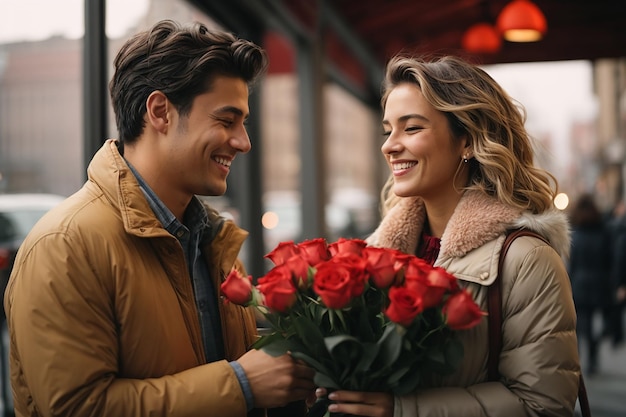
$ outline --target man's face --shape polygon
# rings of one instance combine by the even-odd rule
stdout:
[[[250,150],[251,145],[244,123],[249,113],[247,84],[242,79],[224,76],[218,76],[214,79],[211,91],[199,95],[194,99],[189,115],[180,117],[177,113],[173,114],[174,121],[166,149],[168,165],[168,183],[178,191],[187,194],[210,195],[222,195],[226,190],[226,179],[230,170],[231,164],[238,153],[245,153]]]

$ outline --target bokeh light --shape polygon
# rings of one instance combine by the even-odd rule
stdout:
[[[554,200],[554,204],[557,209],[561,210],[565,210],[569,204],[569,197],[564,193],[560,193],[555,196]]]
[[[279,218],[276,212],[269,211],[267,212],[266,212],[262,215],[261,222],[264,228],[269,229],[273,229],[277,226],[279,222]]]

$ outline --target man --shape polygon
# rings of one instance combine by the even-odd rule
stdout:
[[[276,358],[256,350],[246,351],[256,336],[255,315],[220,298],[219,284],[233,266],[242,268],[236,257],[247,233],[201,204],[196,195],[222,195],[226,189],[226,178],[237,154],[248,152],[251,146],[244,124],[248,114],[248,86],[264,73],[268,62],[264,51],[256,45],[223,32],[211,32],[202,24],[182,28],[171,21],[164,21],[130,39],[117,54],[110,90],[120,140],[108,140],[91,161],[85,186],[38,222],[20,249],[4,301],[10,333],[10,364],[16,416],[239,416],[263,414],[265,409],[304,399],[313,389],[313,371],[286,356]]]

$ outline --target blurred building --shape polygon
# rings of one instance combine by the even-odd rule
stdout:
[[[591,123],[574,122],[571,127],[570,136],[570,146],[574,157],[567,174],[568,179],[564,184],[571,197],[587,192],[595,194],[602,209],[608,211],[626,197],[626,59],[601,59],[593,62],[593,85],[598,104],[598,109],[595,120]]]
[[[80,41],[55,37],[39,42],[28,42],[0,45],[0,170],[1,174],[0,191],[12,192],[25,191],[49,192],[67,195],[77,189],[82,183],[81,86],[81,57],[82,45]]]
[[[626,197],[626,98],[626,59],[615,60],[609,59],[603,59],[596,62],[594,66],[594,84],[596,93],[599,98],[599,109],[596,127],[597,137],[596,147],[598,164],[600,172],[598,191],[612,206]]]
[[[85,163],[83,155],[82,39],[55,37],[46,40],[0,44],[0,192],[40,191],[69,195],[78,189],[85,180]],[[325,84],[322,92],[324,125],[323,140],[323,180],[324,198],[335,215],[332,229],[338,234],[342,226],[356,226],[363,233],[372,228],[376,221],[382,161],[377,140],[379,115],[377,109],[364,104],[340,86],[331,82]],[[254,148],[261,149],[262,193],[267,196],[264,200],[268,206],[300,210],[303,198],[301,179],[303,160],[316,156],[303,154],[299,126],[301,85],[295,65],[296,50],[289,40],[277,33],[269,32],[264,36],[263,45],[271,55],[270,71],[254,94],[259,94],[261,127],[258,137],[250,137]],[[185,1],[152,0],[145,16],[130,32],[141,30],[162,19],[169,18],[183,22],[200,21],[211,27],[219,27],[215,21]],[[115,54],[127,36],[108,40],[109,73]],[[116,137],[114,114],[109,110],[109,137]],[[232,183],[225,200],[215,203],[236,214],[237,208],[228,207]],[[293,199],[276,199],[282,195],[294,195],[298,203],[293,207]],[[278,227],[290,227],[287,221]],[[297,238],[297,230],[288,237]]]
[[[345,86],[351,83],[366,84],[364,73],[372,69],[358,67],[349,58],[352,52],[334,39],[332,30],[328,32],[327,53],[340,68],[326,69],[337,76],[324,78],[317,87],[319,114],[310,127],[324,129],[306,140],[302,136],[309,133],[300,120],[312,109],[303,109],[311,96],[302,91],[307,87],[298,66],[300,44],[278,32],[266,31],[261,41],[270,54],[270,71],[256,91],[260,126],[251,138],[254,150],[260,154],[260,165],[250,164],[252,175],[261,177],[260,192],[266,207],[306,209],[305,194],[322,190],[320,206],[329,206],[331,229],[338,234],[344,225],[346,232],[364,234],[377,223],[378,193],[387,173],[380,151],[380,110],[375,100],[365,100]],[[0,192],[39,191],[69,195],[81,186],[85,178],[85,163],[83,153],[82,40],[54,37],[43,41],[0,44]],[[568,174],[561,185],[565,192],[575,194],[591,188],[602,194],[607,208],[623,197],[625,187],[626,60],[622,59],[594,60],[594,84],[599,104],[598,115],[594,125],[573,123],[569,139],[575,161],[567,168]],[[211,27],[218,27],[214,20],[185,0],[152,0],[146,14],[130,32],[145,28],[163,17],[183,21],[199,20]],[[547,155],[559,155],[549,134],[538,138],[540,145],[538,163],[550,170],[554,161]],[[230,184],[228,194],[218,204],[236,215],[246,207],[232,207],[236,188]],[[321,172],[307,184],[303,184],[303,175],[313,160]],[[109,71],[114,56],[126,36],[108,42]],[[109,111],[109,137],[116,137],[113,113]]]

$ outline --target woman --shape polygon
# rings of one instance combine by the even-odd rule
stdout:
[[[569,249],[569,229],[566,216],[552,207],[557,183],[551,175],[533,165],[534,156],[531,141],[524,127],[524,114],[500,86],[484,71],[457,58],[447,57],[431,62],[407,57],[395,57],[388,63],[382,101],[385,141],[381,148],[391,171],[391,177],[383,191],[383,221],[367,241],[370,245],[396,248],[419,256],[450,271],[472,295],[483,310],[487,310],[486,299],[488,286],[496,279],[498,258],[507,230],[524,227],[542,235],[549,244],[538,238],[525,236],[515,240],[509,250],[500,279],[502,284],[503,344],[499,362],[500,381],[487,382],[488,335],[486,319],[476,327],[459,333],[465,350],[462,364],[456,373],[448,377],[434,376],[412,395],[393,398],[392,394],[337,391],[328,396],[336,402],[329,411],[364,416],[494,416],[572,416],[577,396],[580,370],[575,329],[575,314],[570,284],[562,257],[567,257]],[[317,396],[325,395],[325,390],[318,389]]]
[[[598,369],[598,351],[602,331],[594,328],[594,317],[597,313],[609,321],[614,299],[611,289],[612,257],[613,244],[610,233],[606,226],[602,213],[596,204],[592,195],[584,194],[578,198],[572,209],[570,219],[572,226],[571,251],[568,266],[568,272],[571,280],[574,299],[578,319],[577,324],[578,339],[585,341],[587,350],[586,359],[586,370],[589,375],[595,374]],[[610,326],[610,322],[606,321],[605,326]]]

